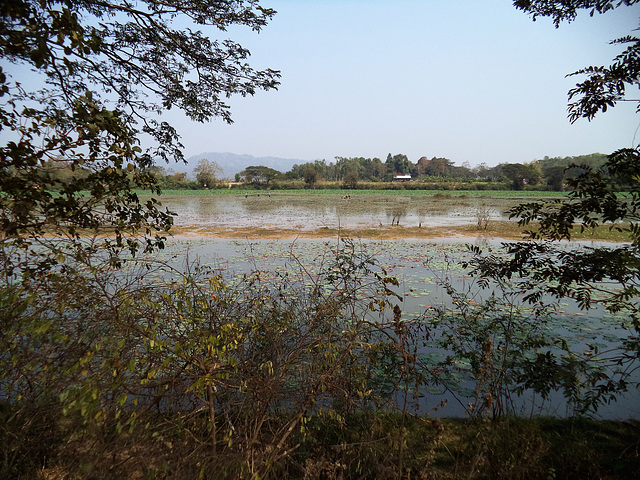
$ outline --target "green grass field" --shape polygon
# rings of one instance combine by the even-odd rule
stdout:
[[[561,198],[567,195],[563,192],[543,191],[485,190],[452,190],[448,191],[438,190],[360,190],[338,189],[278,190],[233,189],[192,190],[162,190],[162,196],[197,196],[254,195],[260,194],[308,196],[322,195],[339,196],[348,195],[355,196],[376,195],[392,197],[413,197],[436,196],[442,198],[474,197],[479,198],[517,198],[528,199]],[[144,191],[137,191],[141,195],[149,195]]]

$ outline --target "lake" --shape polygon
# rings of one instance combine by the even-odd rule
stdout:
[[[460,291],[468,291],[480,302],[495,292],[490,289],[482,291],[472,276],[460,266],[460,261],[470,256],[465,242],[474,243],[474,239],[446,239],[430,240],[404,239],[388,241],[358,241],[359,247],[373,255],[388,272],[398,278],[400,284],[395,290],[402,299],[399,303],[405,321],[420,322],[428,318],[430,310],[453,307],[452,300],[439,280],[446,279]],[[178,266],[186,259],[209,267],[232,284],[248,272],[258,269],[266,273],[297,268],[298,262],[312,271],[327,254],[328,249],[338,246],[338,239],[256,240],[231,240],[186,237],[172,239],[163,255],[166,260]],[[630,335],[629,326],[624,319],[597,309],[582,312],[574,302],[566,300],[560,303],[544,327],[578,355],[583,355],[595,344],[600,351],[606,351]],[[419,411],[442,416],[464,416],[466,396],[473,395],[474,386],[469,364],[461,363],[453,374],[457,383],[448,393],[436,385],[426,386],[417,406]],[[561,394],[555,393],[544,403],[529,392],[514,401],[514,407],[520,415],[538,414],[566,416],[572,414]],[[640,394],[632,385],[629,392],[614,403],[601,407],[597,416],[601,418],[640,418]],[[420,352],[426,364],[430,362],[434,365],[443,360],[447,353],[433,343],[422,348]],[[478,240],[486,247],[499,248],[499,241]],[[243,199],[232,198],[227,204],[243,205]],[[449,401],[445,408],[432,411],[443,400]],[[263,213],[262,221],[275,221],[267,214]],[[640,381],[640,376],[636,374],[633,381]],[[520,303],[526,315],[526,306]]]

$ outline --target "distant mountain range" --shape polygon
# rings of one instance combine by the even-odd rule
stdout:
[[[214,161],[223,169],[223,173],[219,178],[233,179],[236,173],[240,172],[249,166],[255,166],[260,165],[269,167],[284,173],[290,170],[294,164],[300,164],[307,163],[309,160],[293,159],[288,159],[276,157],[256,157],[249,155],[241,155],[230,153],[207,152],[192,156],[187,159],[188,165],[176,167],[176,170],[185,171],[191,179],[194,177],[193,170],[201,159],[206,159],[210,161]]]

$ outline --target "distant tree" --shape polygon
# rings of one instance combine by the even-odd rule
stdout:
[[[552,190],[557,191],[562,191],[564,187],[565,179],[565,172],[566,168],[561,166],[552,166],[543,168],[543,174],[548,187]]]
[[[477,177],[489,181],[495,181],[499,179],[500,175],[499,171],[499,167],[490,167],[485,163],[481,163],[480,165],[474,168],[474,172]]]
[[[163,178],[167,176],[167,171],[164,167],[156,165],[153,165],[147,168],[147,172],[151,174],[159,180],[165,179]]]
[[[426,164],[427,166],[429,162],[429,159],[425,156],[421,156],[416,163],[416,165],[418,176],[422,176],[425,175]]]
[[[542,169],[541,169],[540,165],[535,162],[529,162],[524,164],[526,168],[526,172],[525,172],[528,185],[538,185],[541,181],[543,177]]]
[[[345,175],[343,179],[343,187],[352,189],[356,188],[358,184],[359,178],[358,172],[355,170],[349,170]]]
[[[325,160],[315,160],[311,165],[318,175],[318,179],[321,179],[335,181],[339,179],[338,177],[339,173],[336,165],[332,162],[328,164]]]
[[[217,162],[204,159],[200,159],[198,165],[194,169],[197,181],[201,187],[212,187],[216,182],[218,177],[223,171],[222,167]]]
[[[539,164],[543,169],[547,167],[558,166],[566,168],[573,164],[586,166],[592,168],[600,168],[607,162],[608,156],[600,153],[594,153],[592,154],[576,156],[558,157],[545,157],[541,160],[536,160],[535,163]]]
[[[381,181],[385,178],[387,171],[386,165],[378,158],[373,158],[370,163],[369,170],[370,168],[370,181]]]
[[[158,193],[160,185],[148,169],[157,157],[166,160],[183,159],[178,133],[168,123],[156,119],[159,113],[177,107],[193,120],[203,121],[218,117],[231,122],[227,98],[234,95],[253,95],[257,89],[272,89],[278,86],[279,73],[272,70],[256,71],[246,62],[250,52],[231,40],[217,41],[197,28],[209,26],[224,32],[232,25],[243,25],[259,31],[276,12],[258,5],[258,1],[178,1],[150,0],[124,1],[14,0],[0,2],[0,126],[5,140],[0,146],[0,230],[7,242],[29,246],[29,237],[41,239],[45,232],[79,238],[80,232],[105,227],[115,236],[115,243],[104,237],[104,243],[120,248],[126,235],[131,251],[163,245],[162,233],[171,226],[171,216],[160,210],[157,200],[140,201],[133,188]],[[83,168],[87,176],[68,176],[64,182],[38,168],[51,159],[65,159],[72,171]],[[150,147],[144,152],[140,146],[143,133]],[[64,257],[58,253],[47,259],[48,264]],[[19,77],[28,71],[29,83]],[[48,243],[54,251],[60,243]]]
[[[417,175],[421,176],[440,177],[450,177],[455,176],[453,170],[456,168],[460,169],[465,167],[455,167],[452,161],[448,159],[439,157],[433,157],[431,160],[423,156],[418,161],[416,167]]]
[[[324,160],[315,160],[317,161],[293,165],[290,171],[285,173],[285,178],[293,180],[304,180],[309,169],[314,170],[319,177],[328,180],[335,180],[336,172],[335,164],[332,163],[328,165]]]
[[[380,168],[383,164],[381,163],[380,159],[376,158],[372,159],[372,158],[357,157],[356,160],[355,168],[351,168],[350,170],[357,170],[359,181],[378,181],[382,178],[380,175]]]
[[[500,174],[510,181],[513,190],[523,190],[525,184],[535,185],[539,182],[542,175],[541,169],[538,165],[534,164],[506,163],[498,165]]]
[[[53,158],[50,158],[42,162],[38,169],[43,178],[50,179],[52,184],[51,188],[59,191],[66,185],[72,184],[80,179],[86,179],[90,173],[87,169],[73,165],[73,163],[64,158],[57,157]]]
[[[315,188],[320,176],[317,171],[313,166],[309,165],[304,169],[303,177],[305,184],[305,188]]]
[[[448,159],[435,157],[432,158],[428,167],[425,173],[431,176],[446,176],[449,167],[451,163]]]
[[[393,156],[389,153],[385,162],[388,178],[392,178],[399,174],[404,175],[410,174],[415,175],[417,174],[417,170],[415,165],[410,161],[406,155],[402,154],[398,154]]]
[[[556,191],[563,190],[567,180],[578,176],[586,170],[591,168],[596,169],[603,167],[606,163],[608,159],[607,155],[596,153],[587,155],[560,157],[549,157],[547,156],[540,160],[533,162],[540,167],[543,178],[549,188]]]
[[[475,175],[474,171],[468,166],[463,165],[459,166],[455,165],[450,168],[449,176],[456,180],[465,181],[469,181],[474,179]]]
[[[335,165],[335,180],[341,181],[340,180],[344,181],[346,175],[350,172],[354,172],[358,173],[361,168],[364,170],[364,165],[361,166],[361,158],[335,157],[336,160]]]
[[[282,176],[282,173],[274,169],[264,166],[249,166],[239,174],[245,177],[246,182],[264,186],[269,186],[272,181]]]

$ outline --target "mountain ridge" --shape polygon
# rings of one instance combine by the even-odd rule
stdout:
[[[296,164],[308,163],[308,160],[268,156],[258,157],[246,154],[237,154],[229,152],[205,152],[191,156],[187,158],[186,173],[193,178],[193,170],[201,159],[205,159],[216,162],[222,168],[223,172],[219,177],[226,179],[233,179],[235,175],[249,166],[255,166],[260,165],[275,169],[283,173],[289,171]]]

